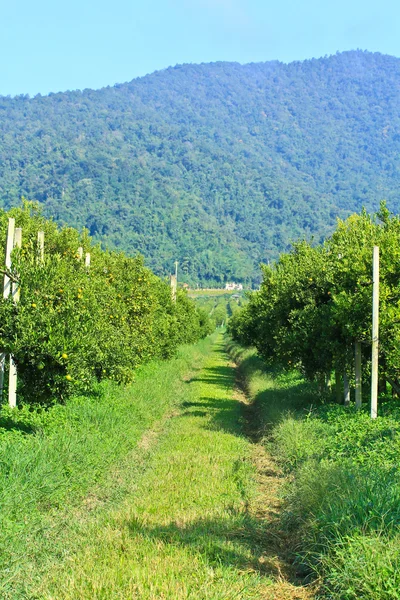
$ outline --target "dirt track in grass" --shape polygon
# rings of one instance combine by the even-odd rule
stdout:
[[[218,335],[198,369],[187,370],[176,387],[176,400],[161,419],[138,440],[138,449],[142,462],[140,469],[130,468],[125,460],[112,476],[114,488],[122,487],[123,493],[113,490],[113,502],[105,501],[94,510],[80,511],[76,524],[72,523],[73,537],[64,556],[31,590],[31,597],[49,600],[112,600],[116,599],[159,600],[303,600],[313,598],[311,589],[301,585],[284,552],[286,541],[279,530],[279,491],[283,478],[257,436],[257,416],[249,403],[237,378],[238,370],[227,355],[222,336]]]

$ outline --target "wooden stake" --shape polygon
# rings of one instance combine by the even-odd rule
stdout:
[[[9,373],[9,380],[8,401],[10,408],[15,408],[17,404],[17,368],[15,364],[12,356],[10,356]]]
[[[325,373],[324,385],[325,387],[325,393],[330,393],[331,391],[331,373],[330,371]]]
[[[361,343],[357,342],[355,344],[355,403],[357,409],[361,408],[362,404],[362,364],[361,347]]]
[[[8,226],[6,242],[5,255],[5,264],[6,270],[10,271],[11,265],[11,254],[13,247],[14,242],[15,222],[15,218],[9,218],[8,222]],[[4,386],[4,381],[5,359],[6,357],[5,353],[0,353],[0,401],[2,398]],[[11,280],[5,273],[3,283],[3,297],[7,298],[11,292]]]
[[[177,287],[177,280],[175,275],[171,275],[170,277],[171,287],[171,297],[173,302],[176,303]]]
[[[88,268],[90,267],[91,257],[90,253],[86,253],[85,256],[85,267]]]
[[[10,356],[9,371],[9,383],[8,398],[9,406],[13,408],[17,407],[17,368],[12,356]],[[14,234],[14,248],[21,248],[22,244],[22,228],[16,228]],[[20,287],[18,282],[12,282],[12,294],[14,302],[18,302],[20,298]]]
[[[15,222],[15,218],[9,218],[6,244],[5,257],[5,264],[6,270],[10,270],[11,266],[11,255],[13,248],[14,244]],[[3,292],[3,298],[8,298],[11,292],[11,280],[5,273],[4,277]]]
[[[22,228],[17,228],[15,229],[14,238],[14,247],[17,248],[21,248],[22,244]],[[18,302],[20,298],[20,287],[18,282],[13,282],[12,287],[12,295],[15,302]]]
[[[78,247],[77,252],[77,258],[78,260],[82,260],[83,256],[83,247]]]
[[[6,357],[5,353],[0,353],[0,401],[2,401],[3,390],[4,386],[4,377],[5,361],[5,357]]]
[[[346,372],[345,371],[343,375],[344,393],[344,405],[346,405],[346,406],[350,404],[350,391],[349,380],[348,376]]]
[[[373,419],[377,417],[378,405],[378,360],[379,338],[379,247],[374,245],[373,254],[373,295],[372,318],[372,353],[371,376],[371,418]]]
[[[43,231],[39,231],[37,235],[38,247],[38,262],[43,264],[44,260],[44,233]]]
[[[16,247],[21,248],[22,244],[22,228],[15,228],[14,235],[14,247]]]
[[[341,381],[340,374],[338,370],[336,370],[335,373],[335,383],[336,401],[339,405],[341,401]]]

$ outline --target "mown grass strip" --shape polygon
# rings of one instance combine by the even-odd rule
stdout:
[[[255,599],[279,597],[267,594],[271,580],[263,574],[259,558],[262,551],[256,533],[259,527],[247,510],[247,504],[254,491],[254,470],[250,460],[251,443],[243,436],[240,403],[233,399],[235,370],[228,361],[220,338],[203,370],[186,385],[185,398],[178,413],[168,420],[147,468],[134,488],[117,509],[104,512],[84,528],[78,549],[42,583],[37,592],[42,599],[133,599],[148,600],[169,599],[214,600]]]
[[[5,407],[0,414],[0,597],[6,599],[35,598],[45,573],[64,561],[80,538],[82,530],[96,513],[120,502],[125,495],[131,492],[144,469],[155,438],[162,429],[163,423],[177,404],[184,400],[188,386],[184,379],[201,367],[214,339],[209,338],[193,346],[181,348],[176,359],[148,364],[139,370],[136,383],[128,388],[120,388],[114,385],[103,385],[96,396],[70,399],[65,406],[58,406],[42,412],[24,409],[11,412]]]

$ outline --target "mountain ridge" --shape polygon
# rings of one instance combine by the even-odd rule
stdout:
[[[170,70],[194,66],[233,65],[243,67],[258,65],[278,65],[287,66],[305,63],[325,60],[337,56],[343,56],[357,54],[363,54],[379,56],[390,58],[396,60],[400,60],[400,58],[393,55],[365,49],[351,49],[337,52],[318,57],[314,57],[303,59],[298,59],[286,62],[278,59],[273,59],[265,61],[253,61],[249,62],[231,61],[224,61],[220,60],[196,63],[189,62],[178,63],[152,71],[143,75],[136,76],[129,80],[106,85],[96,88],[75,88],[48,92],[43,94],[39,92],[32,95],[28,93],[10,94],[0,94],[0,98],[4,98],[12,100],[22,98],[31,100],[37,98],[47,98],[55,95],[72,93],[76,92],[83,93],[87,91],[94,92],[100,92],[104,90],[126,86],[136,82]]]
[[[168,274],[177,258],[183,267],[183,278],[191,283],[204,282],[222,283],[227,279],[257,283],[259,262],[272,260],[296,238],[314,236],[317,241],[332,230],[335,220],[363,207],[374,211],[383,197],[394,211],[398,210],[400,138],[400,59],[377,53],[350,51],[324,58],[284,63],[277,61],[244,64],[223,62],[177,65],[125,83],[99,89],[53,93],[46,96],[0,98],[0,203],[6,208],[19,202],[20,195],[40,202],[47,213],[63,223],[87,227],[96,238],[113,248],[144,253],[149,265],[160,275]]]

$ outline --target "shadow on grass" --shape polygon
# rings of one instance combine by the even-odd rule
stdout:
[[[202,559],[211,567],[218,566],[223,566],[241,571],[252,571],[278,578],[282,576],[282,565],[276,555],[276,531],[266,529],[265,524],[250,516],[246,513],[240,513],[231,509],[225,518],[217,519],[198,519],[191,523],[180,524],[176,522],[165,525],[150,527],[142,523],[140,519],[130,520],[127,524],[131,534],[144,536],[148,539],[178,547],[187,547],[192,551],[201,555]],[[283,574],[288,582],[300,587],[301,583],[295,572],[288,572]]]
[[[182,418],[201,417],[206,418],[203,425],[203,428],[214,431],[223,431],[234,435],[243,437],[243,420],[241,408],[237,400],[228,400],[203,397],[197,402],[185,402],[182,406],[187,409],[177,417]]]
[[[209,396],[211,397],[202,397],[199,401],[189,402],[185,402],[181,405],[186,410],[180,415],[182,418],[189,417],[207,417],[204,423],[203,428],[210,430],[219,430],[227,432],[237,436],[243,436],[243,421],[240,403],[234,399],[227,399]],[[220,391],[221,387],[226,388],[233,389],[235,381],[236,370],[228,361],[227,353],[219,349],[216,351],[223,354],[227,359],[227,365],[214,366],[203,369],[200,376],[192,378],[188,383],[197,383],[208,384],[211,395],[214,386]]]
[[[199,382],[203,383],[212,384],[225,386],[227,387],[232,385],[234,381],[234,368],[228,365],[226,366],[221,366],[205,368],[202,371],[202,376],[198,377],[194,377],[187,381],[187,383]]]
[[[204,426],[208,429],[225,431],[240,436],[246,435],[254,442],[259,442],[261,438],[268,434],[273,426],[289,413],[296,419],[302,419],[310,410],[321,404],[315,384],[304,381],[300,374],[295,371],[282,374],[281,368],[267,366],[259,356],[255,354],[245,357],[236,369],[229,361],[225,351],[218,349],[227,359],[227,365],[216,366],[203,369],[200,375],[191,379],[186,383],[204,383],[210,386],[209,390],[212,394],[212,386],[233,388],[235,382],[251,400],[251,404],[240,403],[237,399],[221,399],[210,397],[204,397],[195,402],[185,402],[182,406],[186,409],[181,416],[186,417],[196,416],[201,417],[210,416]],[[247,381],[257,381],[257,389],[248,390]]]
[[[37,432],[37,428],[32,424],[22,422],[12,418],[8,416],[0,416],[0,434],[2,430],[7,431],[19,431],[26,434],[34,434]]]
[[[316,384],[311,382],[305,381],[297,371],[283,373],[281,368],[266,365],[258,355],[254,354],[245,358],[238,366],[238,378],[239,384],[251,400],[251,404],[244,408],[248,419],[252,420],[254,426],[265,433],[290,413],[293,418],[301,419],[311,410],[321,403]],[[248,386],[249,381],[254,382],[252,390]]]
[[[317,394],[310,390],[309,384],[305,383],[298,383],[286,389],[273,388],[261,391],[256,394],[250,406],[254,413],[254,418],[266,432],[279,422],[289,414],[295,419],[303,419],[314,408],[321,403]]]
[[[7,404],[3,403],[0,407],[0,435],[2,431],[18,431],[27,434],[36,434],[42,431],[47,419],[51,414],[53,410],[59,411],[65,408],[65,405],[59,403],[54,399],[51,404],[29,403],[25,403],[21,393],[18,397],[18,407],[11,409]],[[105,395],[106,385],[111,390],[117,385],[112,382],[107,382],[107,384],[99,384],[92,390],[80,394],[70,399],[70,402],[82,400],[97,400]]]
[[[227,508],[224,515],[219,518],[202,518],[189,522],[172,522],[166,525],[150,526],[139,518],[130,519],[127,523],[128,528],[133,536],[140,535],[152,540],[173,546],[189,548],[191,552],[198,554],[209,566],[223,566],[243,572],[251,571],[278,579],[284,578],[287,582],[299,587],[304,583],[286,559],[282,562],[282,557],[288,557],[290,550],[289,541],[280,528],[280,516],[272,505],[267,517],[252,513],[252,508],[245,505],[241,510]],[[251,435],[251,430],[268,421],[272,417],[270,406],[282,415],[282,411],[295,408],[301,410],[314,396],[306,385],[297,378],[283,389],[273,385],[273,372],[269,373],[259,357],[250,356],[241,363],[239,379],[244,382],[246,378],[259,372],[266,375],[266,389],[261,389],[255,396],[253,404],[249,407],[233,398],[218,398],[221,386],[233,389],[238,369],[232,366],[227,359],[227,364],[203,369],[200,375],[191,379],[190,382],[208,383],[209,396],[204,396],[194,401],[186,401],[181,405],[184,410],[178,418],[200,417],[204,419],[203,428],[227,432],[241,437],[246,436],[255,441]],[[276,477],[274,470],[266,465],[262,475]],[[213,385],[216,385],[216,397],[212,397]],[[224,350],[218,350],[226,356]]]

